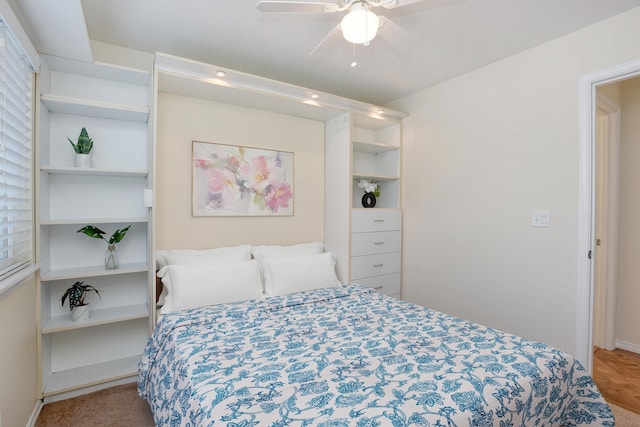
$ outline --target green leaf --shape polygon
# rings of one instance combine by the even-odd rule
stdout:
[[[104,236],[105,232],[94,226],[88,225],[76,231],[79,233],[83,233],[88,236],[91,237],[104,240],[106,241],[103,236]]]
[[[76,144],[67,137],[68,140],[72,146],[74,150],[77,154],[80,154],[78,148]]]
[[[61,303],[63,306],[68,295],[69,298],[69,304],[71,310],[77,306],[85,305],[85,296],[86,292],[91,291],[95,291],[101,300],[101,295],[97,289],[90,285],[84,285],[83,282],[75,282],[71,287],[67,289],[61,298]]]
[[[125,236],[126,232],[130,229],[131,225],[130,225],[126,227],[125,228],[116,230],[112,235],[107,243],[111,244],[115,244],[120,242]]]

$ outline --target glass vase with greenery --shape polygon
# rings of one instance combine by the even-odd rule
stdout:
[[[117,230],[107,239],[104,237],[106,232],[92,225],[88,225],[83,227],[76,232],[81,233],[91,237],[103,240],[108,244],[105,254],[105,269],[115,269],[119,268],[119,263],[115,249],[115,245],[121,242],[132,225]]]

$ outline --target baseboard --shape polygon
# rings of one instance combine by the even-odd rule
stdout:
[[[620,340],[616,340],[615,342],[616,348],[629,351],[640,354],[640,344],[636,344]]]
[[[61,393],[53,395],[47,396],[43,399],[45,404],[61,400],[65,400],[71,398],[90,393],[119,385],[135,382],[139,379],[137,375],[126,377],[118,380],[110,381],[98,384],[91,386],[84,387]]]
[[[35,407],[28,422],[26,427],[33,427],[35,426],[40,413],[43,406],[43,402],[41,400],[37,400],[36,403]]]

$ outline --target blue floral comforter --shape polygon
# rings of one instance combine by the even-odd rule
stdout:
[[[149,341],[139,367],[139,395],[149,401],[157,426],[218,426],[239,427],[262,426],[571,426],[579,425],[614,426],[613,415],[589,376],[574,358],[556,349],[376,293],[367,288],[351,285],[342,287],[182,311],[164,316]]]

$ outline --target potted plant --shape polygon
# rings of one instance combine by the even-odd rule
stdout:
[[[83,282],[75,282],[71,287],[67,289],[61,298],[61,305],[63,306],[66,299],[68,296],[72,320],[76,322],[89,320],[90,314],[90,309],[88,303],[85,302],[85,296],[88,291],[94,291],[98,296],[101,299],[99,292],[97,289],[90,285],[84,285]]]
[[[87,236],[103,240],[108,244],[107,250],[105,253],[105,269],[115,269],[119,268],[119,264],[115,249],[115,245],[120,242],[121,242],[128,230],[130,229],[131,225],[121,229],[116,230],[110,237],[108,240],[104,238],[105,232],[95,226],[89,225],[83,227],[76,232],[83,233]]]
[[[81,167],[86,168],[91,167],[91,163],[90,152],[93,146],[92,138],[90,138],[87,131],[85,127],[83,127],[78,138],[77,143],[74,143],[71,139],[67,138],[71,144],[76,154],[75,161],[75,167]]]
[[[364,190],[364,194],[362,198],[362,203],[363,207],[367,208],[371,208],[375,207],[376,203],[376,197],[380,196],[379,186],[374,179],[370,180],[362,178],[357,178],[358,187]]]

